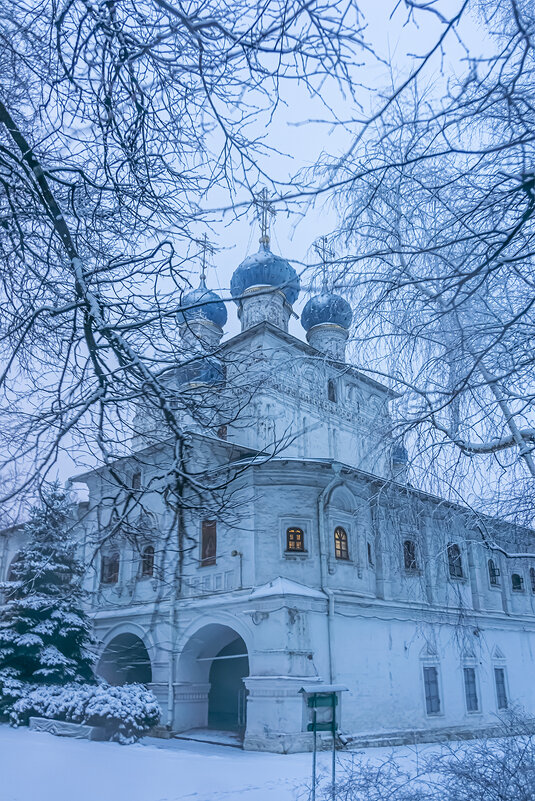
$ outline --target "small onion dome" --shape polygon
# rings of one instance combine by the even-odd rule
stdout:
[[[218,359],[209,357],[203,357],[192,361],[178,367],[174,373],[174,379],[177,385],[181,386],[189,384],[198,384],[214,386],[223,383],[225,379],[225,374],[224,367]]]
[[[348,330],[351,324],[353,313],[350,304],[342,297],[324,290],[322,293],[311,298],[306,304],[301,315],[301,321],[304,328],[307,331],[318,325],[328,324],[335,325]]]
[[[205,320],[221,328],[224,327],[227,321],[227,311],[225,303],[222,301],[219,295],[211,290],[207,289],[203,279],[202,278],[198,288],[191,290],[184,294],[181,301],[181,305],[185,310],[178,313],[178,317],[179,323],[184,321],[189,322],[195,320]]]
[[[392,450],[392,462],[399,464],[407,464],[409,460],[408,452],[404,444],[397,442],[394,446]]]
[[[262,243],[260,249],[257,253],[246,258],[236,269],[231,280],[230,288],[233,299],[241,296],[249,289],[253,287],[270,286],[279,287],[284,294],[288,303],[292,305],[297,299],[300,288],[299,278],[293,267],[283,258],[272,253],[267,243]]]

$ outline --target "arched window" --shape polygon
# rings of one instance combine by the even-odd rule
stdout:
[[[147,545],[143,550],[141,556],[141,577],[152,577],[154,573],[154,559],[155,553],[153,545]]]
[[[488,561],[488,566],[489,580],[490,584],[494,586],[498,586],[499,582],[500,570],[496,566],[494,560],[490,559]]]
[[[530,574],[531,593],[535,594],[535,568],[531,567],[529,572]]]
[[[416,543],[411,540],[405,540],[403,543],[403,550],[404,566],[405,570],[412,571],[418,570],[418,567],[416,551]]]
[[[524,584],[523,577],[517,573],[513,573],[511,577],[512,590],[516,592],[522,592],[524,588]]]
[[[345,560],[349,560],[348,543],[348,538],[345,529],[340,526],[337,526],[334,532],[335,556],[338,559]]]
[[[334,380],[329,378],[328,383],[328,400],[335,403],[337,402],[336,386]]]
[[[461,551],[459,545],[454,543],[450,543],[447,548],[449,572],[450,576],[456,578],[463,578],[463,572]]]
[[[287,529],[286,536],[286,550],[289,552],[305,552],[304,537],[304,532],[300,528],[292,527]]]
[[[101,579],[100,577],[101,584],[113,584],[118,583],[120,558],[118,551],[115,551],[110,554],[105,554],[101,556]]]

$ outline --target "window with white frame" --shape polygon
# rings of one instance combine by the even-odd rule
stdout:
[[[424,687],[425,695],[426,711],[428,715],[440,714],[441,710],[440,690],[439,685],[438,667],[434,665],[424,665],[423,670]]]
[[[463,669],[465,694],[466,708],[468,712],[479,712],[479,702],[477,688],[477,680],[475,667],[465,666]]]

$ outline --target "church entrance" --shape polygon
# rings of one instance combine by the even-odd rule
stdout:
[[[220,650],[212,661],[209,676],[210,687],[208,699],[208,724],[210,728],[229,731],[244,731],[246,724],[246,691],[243,679],[249,675],[249,663],[246,647],[243,638],[239,637]]]
[[[97,674],[106,680],[110,685],[119,685],[136,682],[146,684],[152,682],[152,669],[149,655],[144,643],[136,634],[125,633],[117,636],[106,646],[98,665]]]

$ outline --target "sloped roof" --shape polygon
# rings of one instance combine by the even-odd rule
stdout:
[[[323,591],[317,590],[302,584],[279,576],[271,581],[253,590],[250,594],[249,598],[258,598],[274,596],[292,596],[309,597],[324,600],[327,596]]]

